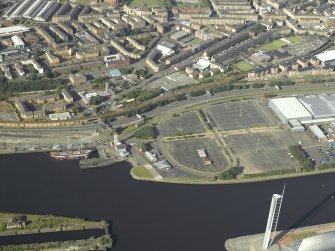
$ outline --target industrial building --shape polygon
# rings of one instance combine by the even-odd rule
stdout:
[[[0,28],[0,37],[8,37],[16,35],[21,35],[30,30],[31,29],[22,25],[17,25],[19,26],[13,26]]]
[[[296,97],[288,97],[286,98],[280,98],[270,99],[269,104],[269,106],[276,114],[281,120],[284,124],[286,124],[291,120],[312,120],[313,118],[312,114],[308,111]]]
[[[269,106],[276,114],[281,120],[283,124],[295,125],[298,126],[298,122],[302,124],[323,123],[328,122],[335,121],[335,94],[328,95],[324,94],[325,95],[312,95],[304,97],[299,98],[295,97],[279,98],[271,99],[269,102]]]

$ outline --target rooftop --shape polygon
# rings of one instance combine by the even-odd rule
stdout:
[[[311,116],[310,112],[302,105],[296,97],[288,97],[286,98],[279,98],[271,99],[271,100],[284,116],[288,119],[294,119],[303,117],[307,117]]]
[[[30,30],[31,29],[25,26],[19,25],[17,26],[12,26],[8,27],[0,28],[0,35],[2,35],[8,33],[8,34],[10,33],[21,32],[25,32]]]
[[[328,50],[330,51],[326,51],[316,55],[316,56],[320,61],[325,62],[335,60],[335,50]]]

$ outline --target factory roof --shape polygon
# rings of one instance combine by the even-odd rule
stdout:
[[[315,118],[328,117],[335,116],[335,95],[323,95],[319,96],[313,95],[312,96],[302,97],[304,98],[299,98],[300,102],[305,106],[314,117]]]
[[[0,35],[8,34],[12,33],[21,32],[25,32],[29,31],[30,28],[29,28],[25,26],[20,25],[18,26],[12,26],[8,27],[0,28]]]
[[[335,60],[335,50],[330,50],[326,51],[316,55],[316,56],[320,61],[325,62]]]
[[[286,119],[294,119],[303,117],[307,117],[311,116],[310,112],[302,105],[296,97],[288,97],[286,98],[279,98],[271,99],[271,100],[275,105],[280,112],[284,115]]]

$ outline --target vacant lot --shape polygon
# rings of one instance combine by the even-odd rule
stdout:
[[[218,172],[223,170],[227,166],[227,162],[222,152],[222,150],[216,143],[215,139],[192,139],[188,140],[169,142],[165,143],[167,150],[171,153],[175,160],[181,164],[190,168],[202,171],[209,172]],[[212,165],[205,165],[202,160],[199,156],[197,152],[198,149],[205,149],[209,159],[212,161]]]
[[[246,62],[240,62],[236,64],[235,63],[234,67],[242,71],[249,71],[255,68],[254,66]]]
[[[288,45],[285,42],[279,39],[277,40],[275,40],[272,42],[265,44],[259,48],[260,50],[269,51],[270,51],[282,48],[283,46]]]
[[[201,133],[202,133],[206,131],[200,120],[197,115],[196,112],[189,112],[172,118],[164,122],[158,127],[159,131],[162,136],[171,136],[180,134]]]
[[[268,125],[278,122],[273,120],[274,114],[268,108],[265,104],[260,103],[255,100],[251,101],[247,101],[235,102],[213,106],[208,109],[210,117],[212,118],[216,127],[220,130],[227,130],[242,129],[252,127]]]

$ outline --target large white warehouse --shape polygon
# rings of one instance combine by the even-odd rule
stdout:
[[[269,104],[269,106],[276,114],[281,120],[284,124],[288,123],[289,120],[310,120],[313,118],[312,114],[308,111],[296,97],[288,97],[286,98],[280,98],[270,99]]]
[[[335,94],[328,95],[324,94],[325,95],[312,95],[300,98],[292,97],[271,99],[269,102],[269,106],[276,114],[281,120],[285,124],[293,120],[298,120],[300,123],[305,124],[317,123],[335,121]]]

